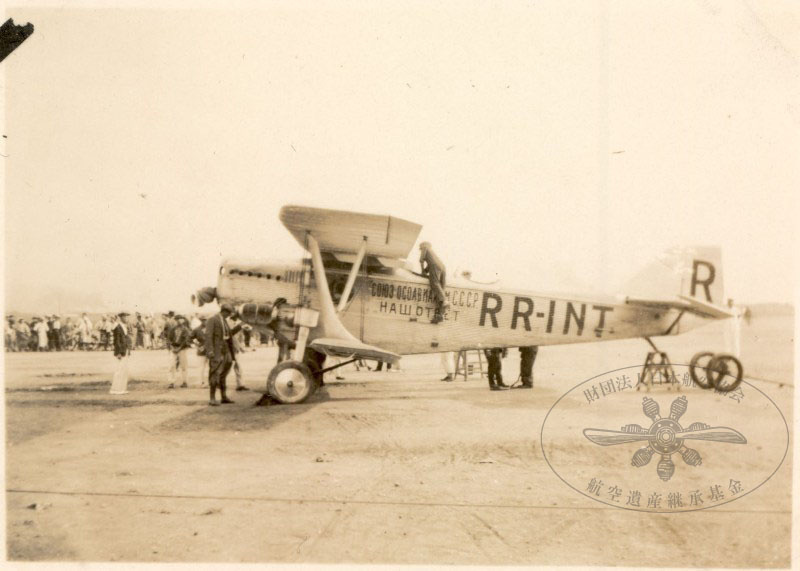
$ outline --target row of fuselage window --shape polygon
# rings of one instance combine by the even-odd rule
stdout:
[[[272,274],[266,273],[247,271],[240,270],[236,269],[232,269],[228,271],[228,275],[240,275],[244,276],[260,278],[273,279]],[[275,281],[281,281],[281,275],[275,275]]]

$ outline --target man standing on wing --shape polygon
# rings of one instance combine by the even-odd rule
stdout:
[[[433,251],[429,242],[422,242],[419,247],[420,251],[420,262],[422,273],[428,277],[431,290],[436,302],[436,310],[431,323],[436,324],[444,320],[444,313],[449,307],[445,300],[446,272],[444,264]]]

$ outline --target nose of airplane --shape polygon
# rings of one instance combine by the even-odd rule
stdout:
[[[206,303],[210,303],[217,299],[217,295],[216,288],[212,287],[207,287],[199,290],[194,294],[191,295],[191,300],[192,304],[201,307]]]

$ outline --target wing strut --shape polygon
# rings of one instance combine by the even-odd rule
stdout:
[[[364,344],[353,336],[340,321],[333,303],[326,277],[325,269],[318,242],[309,232],[308,237],[308,249],[311,254],[312,261],[320,304],[319,321],[314,331],[314,339],[309,346],[328,355],[366,358],[395,363],[399,360],[400,356],[380,348]],[[353,264],[355,269],[350,272],[352,276],[358,271],[358,265]],[[366,240],[361,246],[366,251]]]
[[[354,261],[336,310],[338,314],[344,309],[349,297],[362,262],[366,253],[367,245],[367,239],[365,237]]]
[[[311,254],[312,262],[316,278],[317,292],[318,290],[320,301],[320,323],[321,333],[318,337],[328,337],[345,339],[358,342],[356,338],[345,328],[338,318],[332,299],[326,277],[326,272],[317,240],[309,232],[308,237],[308,247]]]

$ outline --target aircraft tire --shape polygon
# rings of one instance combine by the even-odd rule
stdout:
[[[298,404],[303,402],[315,391],[315,380],[309,368],[304,364],[297,361],[287,360],[278,364],[270,371],[267,382],[267,389],[270,396],[282,404]]]
[[[735,356],[728,354],[716,354],[707,367],[708,377],[715,389],[721,392],[728,392],[737,388],[741,383],[743,379],[743,367],[741,363]]]
[[[696,385],[704,389],[710,389],[712,386],[707,369],[709,364],[714,357],[714,353],[710,352],[699,352],[692,357],[689,367],[690,376]],[[708,358],[708,363],[701,364],[700,361]]]

